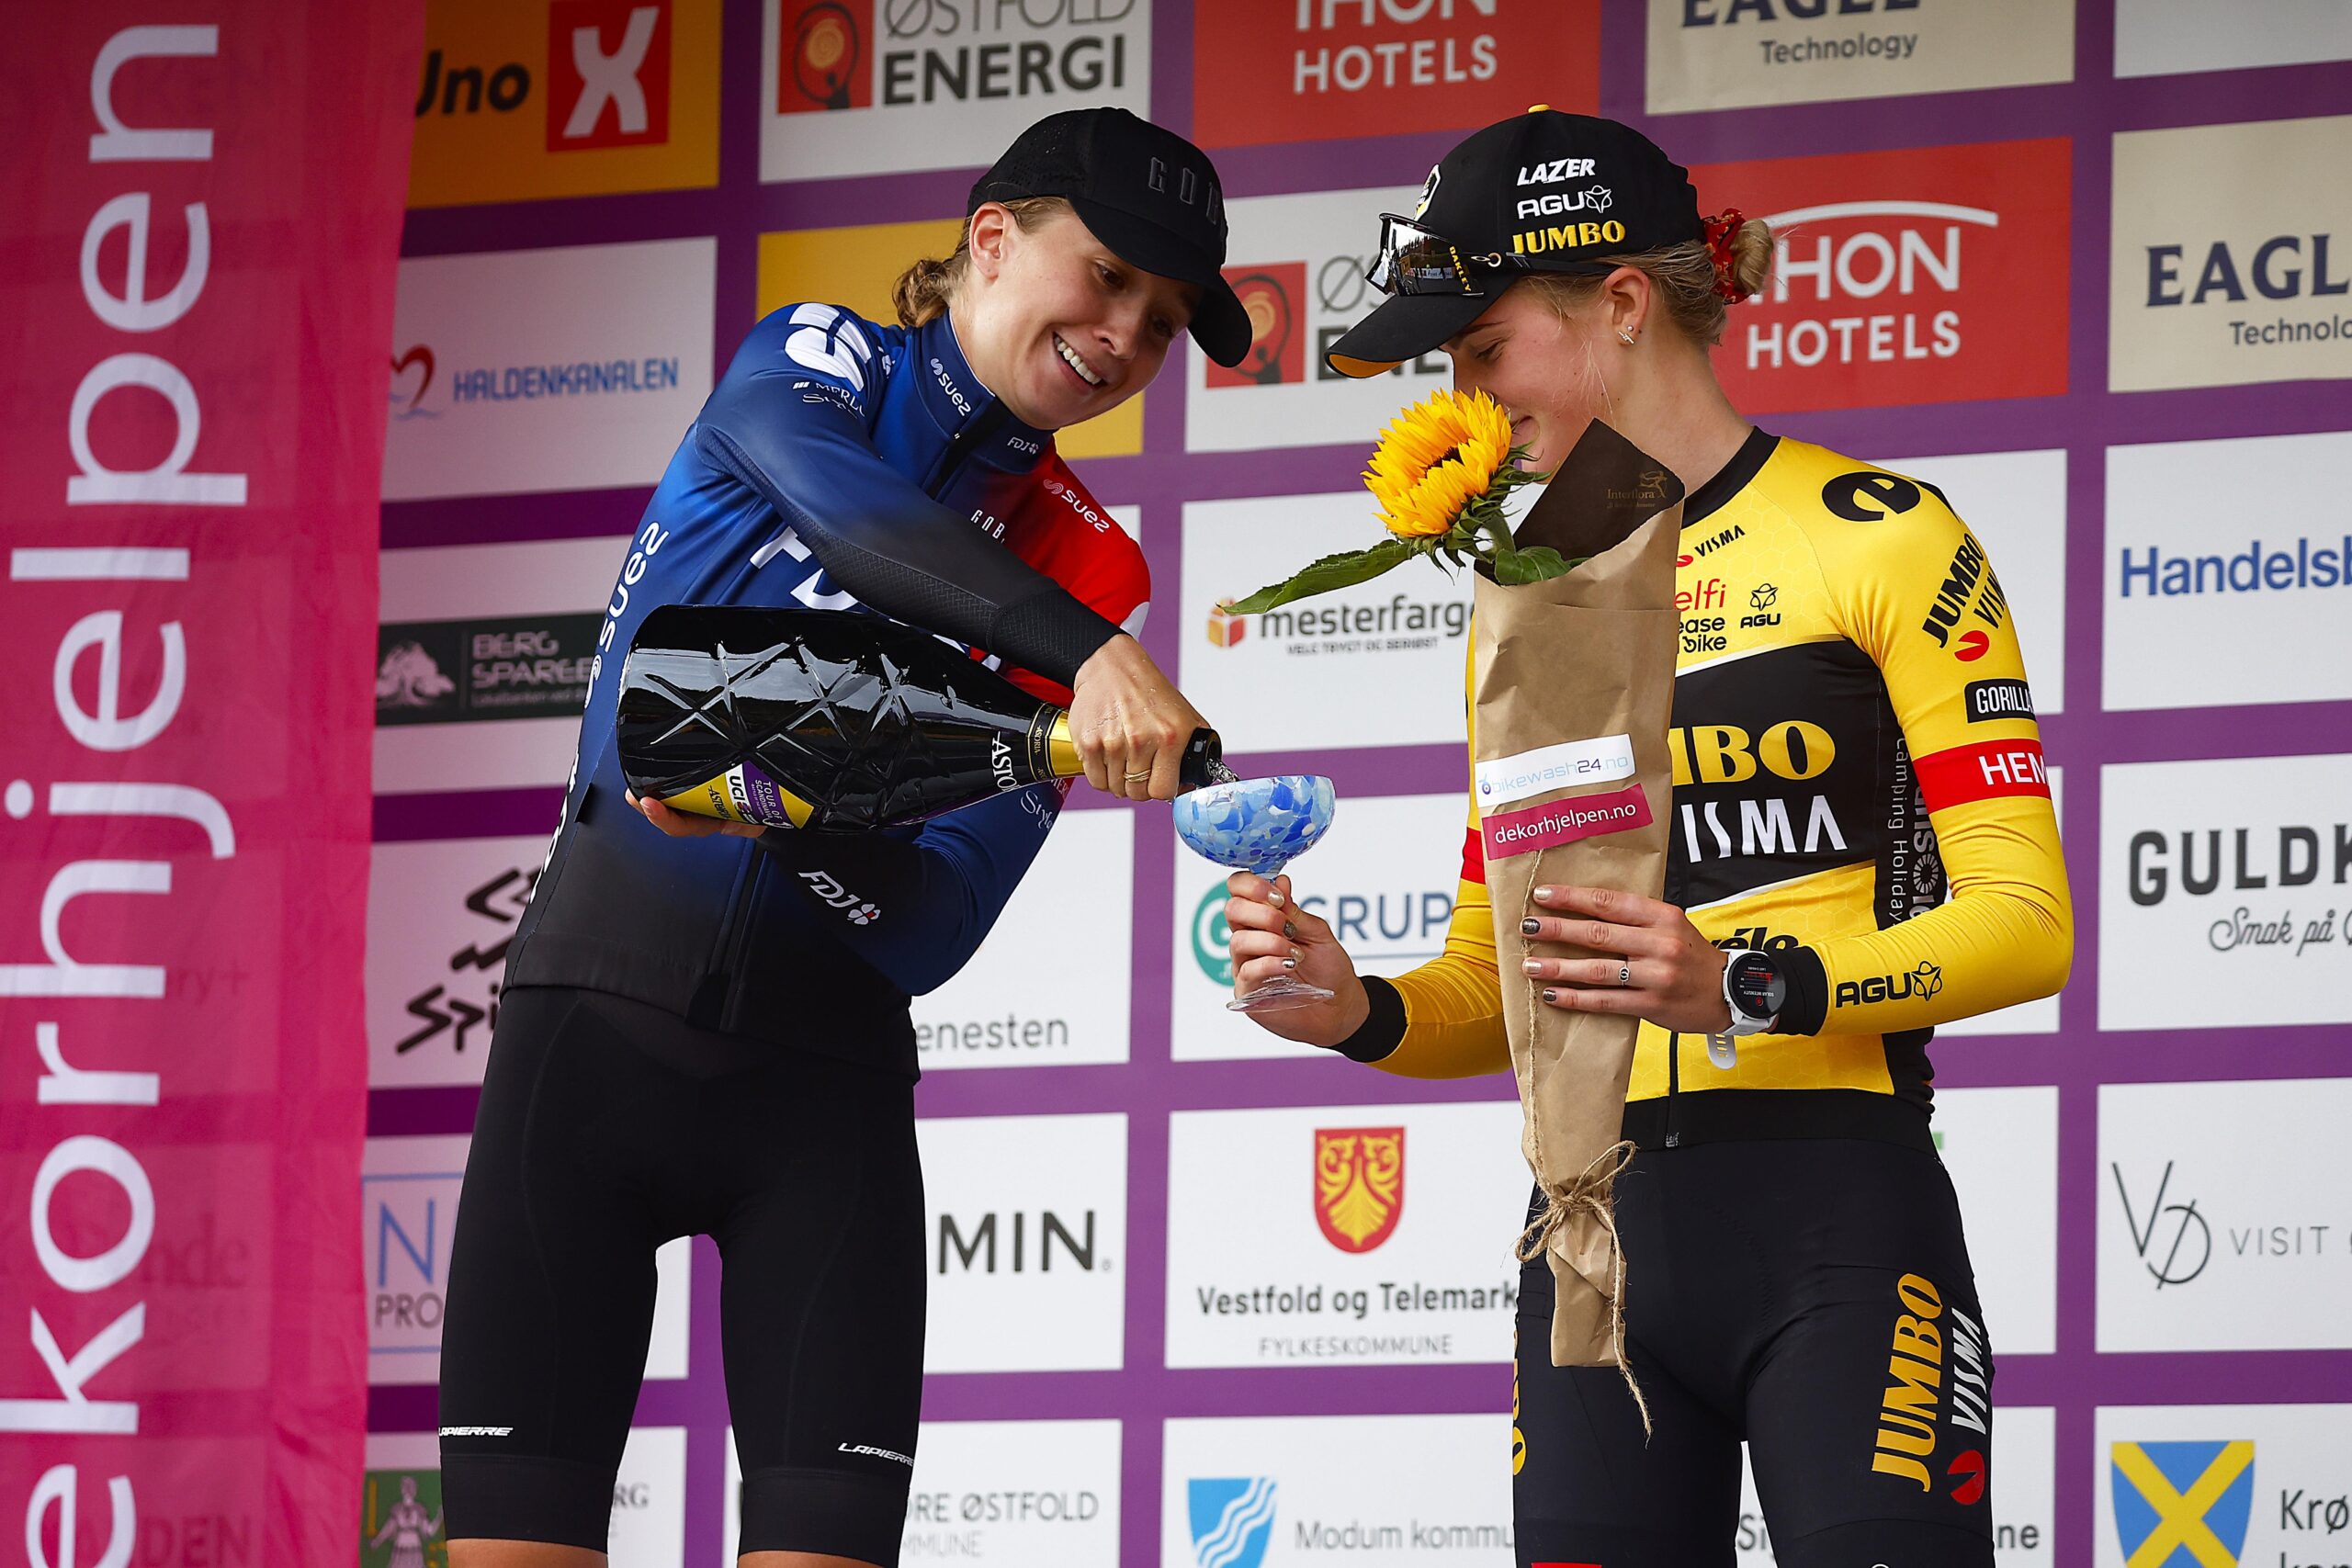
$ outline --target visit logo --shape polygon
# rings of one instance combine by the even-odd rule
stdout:
[[[2151,1195],[2144,1188],[2137,1206],[2120,1163],[2110,1162],[2110,1170],[2135,1253],[2158,1289],[2187,1284],[2203,1274],[2212,1256],[2211,1229],[2194,1197],[2185,1199],[2173,1188],[2174,1164],[2167,1160]]]
[[[782,57],[776,78],[776,112],[783,114],[869,107],[872,102],[872,73],[867,52],[873,31],[873,0],[786,0],[781,17]]]
[[[2236,1568],[2253,1513],[2255,1443],[2244,1439],[2233,1441],[2116,1442],[2111,1447],[2111,1495],[2118,1541],[2128,1562],[2144,1568]]]
[[[1240,301],[1252,325],[1252,344],[1241,363],[1230,368],[1210,362],[1205,369],[1205,385],[1212,388],[1249,385],[1298,384],[1306,379],[1306,264],[1301,261],[1225,268],[1224,276]]]
[[[1392,1236],[1401,1216],[1405,1194],[1405,1127],[1317,1129],[1314,1134],[1314,1205],[1317,1224],[1327,1240],[1344,1253],[1363,1253],[1375,1249]]]
[[[1276,1483],[1271,1476],[1242,1478],[1191,1478],[1187,1484],[1188,1515],[1196,1568],[1259,1568],[1266,1557],[1275,1515]]]
[[[2046,287],[2064,267],[2068,253],[2070,143],[2054,140],[1781,160],[1710,167],[1693,173],[1704,206],[1736,205],[1770,221],[1779,237],[1774,282],[1764,295],[1736,310],[1715,363],[1728,390],[1745,407],[1787,411],[2060,394],[2065,389],[2065,361],[2049,347],[2066,339],[2066,291]]]

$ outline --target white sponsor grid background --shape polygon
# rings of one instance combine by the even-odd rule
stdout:
[[[2324,1563],[2343,1556],[2342,1536],[2352,1524],[2346,1478],[2346,1456],[2352,1451],[2352,1405],[2334,1403],[2278,1403],[2266,1404],[2122,1405],[2098,1408],[2086,1478],[2096,1495],[2096,1553],[2088,1560],[2099,1568],[2128,1568],[2135,1562],[2173,1561],[2256,1565]]]
[[[1994,1560],[1998,1568],[2052,1568],[2063,1560],[2054,1551],[2052,1521],[2054,1495],[2054,1412],[2047,1408],[2003,1406],[1995,1410],[1993,1462]],[[1768,1568],[1776,1562],[1752,1472],[1744,1456],[1736,1558],[1739,1568]],[[1996,1314],[1987,1304],[1988,1324]]]
[[[1266,329],[1240,373],[1180,345],[1148,398],[1136,449],[1079,462],[1080,476],[1146,547],[1156,605],[1143,638],[1249,764],[1331,775],[1340,821],[1295,874],[1370,973],[1405,970],[1441,947],[1463,844],[1463,584],[1414,570],[1303,606],[1333,618],[1283,627],[1217,609],[1308,558],[1369,540],[1359,471],[1382,423],[1449,376],[1442,355],[1363,382],[1331,378],[1318,353],[1367,309],[1375,213],[1410,210],[1430,164],[1464,131],[1543,99],[1638,124],[1695,173],[1706,208],[1793,215],[1786,287],[1735,312],[1717,367],[1758,423],[1939,485],[1985,546],[2014,610],[2070,852],[2076,957],[2068,992],[1938,1029],[1936,1134],[1964,1211],[2004,1402],[1994,1498],[2002,1563],[2120,1562],[2114,1441],[2153,1443],[2188,1496],[2207,1447],[2253,1442],[2251,1525],[2233,1534],[2234,1492],[2186,1504],[2241,1565],[2341,1557],[2312,1500],[2351,1495],[2352,1416],[2352,1369],[2342,1320],[2352,1231],[2334,1150],[2352,1076],[2352,665],[2342,613],[2352,431],[2352,34],[2335,1],[1623,0],[1237,6],[1203,0],[763,0],[722,14],[717,185],[413,210],[388,390],[383,620],[414,643],[458,624],[492,639],[439,671],[503,691],[570,679],[564,619],[596,614],[653,481],[754,315],[760,235],[849,229],[861,243],[963,209],[972,179],[1019,127],[1052,109],[1116,102],[1216,144],[1233,228],[1227,271]],[[933,1373],[904,1560],[1246,1568],[1282,1561],[1508,1562],[1508,1399],[1488,1289],[1525,1199],[1508,1080],[1404,1081],[1286,1043],[1225,1011],[1221,874],[1175,844],[1164,811],[1106,807],[1081,789],[978,958],[916,1001]],[[379,725],[367,1025],[372,1085],[367,1248],[379,1441],[431,1432],[435,1298],[510,922],[554,821],[577,720],[519,703],[513,717],[400,716]],[[668,1250],[644,1427],[684,1436],[683,1561],[731,1561],[730,1462],[713,1251]],[[1316,1134],[1403,1134],[1393,1174],[1360,1142],[1320,1196]],[[428,47],[487,61],[475,10],[429,0]],[[1238,121],[1217,95],[1248,69],[1279,84]],[[616,1533],[616,1561],[671,1562],[670,1547]],[[1514,76],[1532,53],[1564,63],[1539,91]],[[1742,1562],[1760,1562],[1763,1519],[1738,1522]],[[405,656],[389,689],[433,685]]]
[[[2352,1078],[2206,1084],[2106,1085],[2099,1091],[2098,1281],[2098,1347],[2112,1350],[2344,1349],[2352,1340],[2352,1165],[2343,1158],[2340,1132],[2352,1111]]]

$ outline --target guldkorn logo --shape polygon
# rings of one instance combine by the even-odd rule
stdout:
[[[1276,1484],[1271,1476],[1242,1478],[1193,1478],[1188,1481],[1188,1515],[1197,1568],[1258,1568],[1266,1556],[1275,1514]]]
[[[1394,1126],[1374,1128],[1317,1129],[1315,1133],[1314,1201],[1317,1223],[1329,1242],[1344,1252],[1363,1253],[1380,1247],[1394,1232],[1401,1215],[1404,1198],[1405,1128]]]
[[[2255,1444],[2249,1440],[2230,1441],[2117,1442],[2111,1449],[2112,1499],[2117,1537],[2128,1568],[2236,1568],[2248,1529],[2254,1491]]]

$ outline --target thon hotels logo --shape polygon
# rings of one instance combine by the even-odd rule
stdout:
[[[1405,1127],[1317,1129],[1314,1134],[1314,1205],[1317,1224],[1326,1239],[1344,1253],[1363,1253],[1375,1249],[1392,1236],[1401,1217],[1405,1195]]]
[[[2064,139],[1778,160],[1694,171],[1703,206],[1737,205],[1772,226],[1778,251],[1770,287],[1736,312],[1716,361],[1728,390],[1745,407],[1784,411],[2053,395],[2066,390],[2065,357],[2050,350],[2066,338],[2066,294],[2048,282],[2063,274],[2068,255],[2071,146]]]
[[[1271,1540],[1276,1507],[1276,1483],[1271,1476],[1241,1478],[1192,1478],[1187,1483],[1188,1517],[1196,1568],[1257,1568],[1264,1562]]]
[[[2111,1496],[2118,1543],[2130,1564],[2156,1568],[2237,1568],[2248,1532],[2255,1490],[2255,1442],[2243,1440],[2115,1442],[2110,1449]]]

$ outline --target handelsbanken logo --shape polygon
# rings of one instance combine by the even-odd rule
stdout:
[[[1394,1127],[1320,1129],[1315,1131],[1314,1201],[1317,1221],[1327,1239],[1343,1252],[1364,1253],[1378,1247],[1393,1235],[1401,1214],[1405,1193],[1405,1128]]]
[[[2117,1540],[2127,1562],[2141,1568],[2237,1568],[2249,1526],[2254,1493],[2255,1444],[2249,1440],[2223,1441],[2117,1442],[2111,1448],[2112,1497]]]
[[[1187,1484],[1188,1518],[1197,1568],[1259,1568],[1266,1557],[1275,1515],[1276,1483],[1270,1476],[1241,1478],[1192,1478]]]
[[[778,62],[776,112],[790,113],[866,107],[872,106],[872,73],[867,67],[866,48],[873,32],[873,0],[785,0],[779,20],[780,59]]]
[[[1299,384],[1305,380],[1305,354],[1306,285],[1305,262],[1289,262],[1225,268],[1224,276],[1236,294],[1251,323],[1253,334],[1250,348],[1239,365],[1229,368],[1209,361],[1204,384],[1212,388],[1248,385]]]

